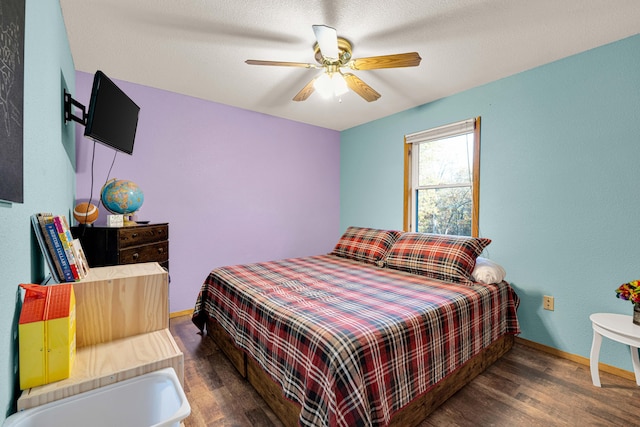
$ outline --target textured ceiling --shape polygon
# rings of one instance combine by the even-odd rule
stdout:
[[[331,0],[327,1],[263,0],[60,0],[76,69],[90,74],[101,68],[110,77],[332,129],[342,130],[422,104],[636,34],[640,32],[640,0]],[[351,91],[340,100],[323,99],[315,93],[303,103],[290,100],[304,85],[318,74],[318,70],[300,68],[251,66],[244,63],[246,59],[313,62],[314,24],[325,24],[337,29],[338,35],[351,41],[355,58],[417,51],[423,59],[419,67],[362,71],[353,71],[383,96],[370,104]]]

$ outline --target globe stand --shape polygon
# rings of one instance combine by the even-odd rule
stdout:
[[[130,213],[132,214],[127,214],[123,215],[123,220],[124,224],[122,224],[126,227],[131,226],[136,226],[137,224],[138,223],[134,220],[133,220],[135,213]]]

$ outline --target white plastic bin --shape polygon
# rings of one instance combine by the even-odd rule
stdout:
[[[173,367],[163,369],[72,396],[14,414],[6,419],[2,426],[9,427],[87,427],[122,427],[127,426],[152,427],[179,426],[181,421],[189,415],[191,409]]]

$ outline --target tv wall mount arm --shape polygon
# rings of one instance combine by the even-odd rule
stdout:
[[[83,125],[86,125],[87,119],[87,115],[85,106],[76,100],[72,98],[71,94],[66,91],[66,88],[64,91],[64,114],[65,124],[69,121],[74,121]],[[81,111],[82,117],[73,114],[73,108],[74,107]]]

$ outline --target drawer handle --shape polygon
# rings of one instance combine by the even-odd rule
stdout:
[[[164,248],[158,248],[158,253],[162,254],[163,252],[164,254]]]
[[[135,238],[139,235],[137,233],[133,233],[132,236],[132,238]]]
[[[134,253],[133,255],[133,259],[137,259],[139,258],[139,254],[138,253]]]

